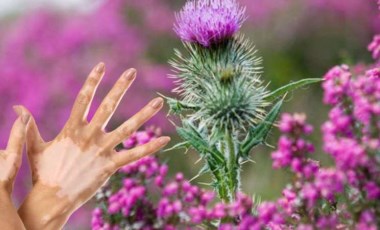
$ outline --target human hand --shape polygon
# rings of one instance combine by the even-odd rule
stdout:
[[[13,185],[19,168],[21,164],[23,147],[25,142],[26,132],[26,128],[30,118],[30,114],[23,112],[19,106],[15,106],[14,109],[19,116],[13,125],[8,142],[7,146],[5,150],[0,150],[0,190],[7,192],[10,196],[13,189]]]
[[[162,137],[154,140],[144,145],[117,153],[114,148],[159,111],[163,105],[163,98],[156,98],[136,114],[115,130],[107,134],[104,129],[117,107],[124,94],[135,78],[137,72],[133,69],[124,72],[101,104],[91,121],[87,121],[88,111],[97,87],[104,74],[104,64],[100,63],[93,69],[80,92],[73,107],[70,117],[62,130],[55,139],[46,143],[41,137],[34,119],[31,119],[27,134],[27,151],[32,172],[33,188],[30,194],[19,210],[20,215],[28,229],[56,229],[62,226],[70,215],[74,211],[94,195],[94,194],[119,167],[158,151],[170,141],[170,137]]]
[[[20,168],[24,143],[26,135],[26,128],[30,118],[29,114],[22,112],[18,106],[15,106],[14,109],[19,116],[15,122],[12,128],[6,149],[4,150],[0,150],[0,219],[0,226],[4,229],[25,229],[21,220],[12,202],[11,196],[15,179],[19,168]]]

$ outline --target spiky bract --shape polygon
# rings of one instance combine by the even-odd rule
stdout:
[[[258,123],[263,119],[265,111],[264,108],[269,105],[264,99],[267,92],[260,79],[261,67],[261,59],[256,56],[256,51],[252,45],[242,36],[237,37],[216,45],[206,48],[196,44],[188,43],[184,43],[188,54],[185,58],[179,51],[176,51],[177,59],[170,62],[175,69],[175,75],[177,87],[174,91],[182,96],[182,100],[183,104],[197,105],[197,109],[192,113],[187,115],[187,118],[199,124],[199,127],[205,127],[209,129],[211,133],[228,130],[233,132],[248,128]]]

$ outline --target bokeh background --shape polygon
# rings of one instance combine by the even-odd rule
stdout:
[[[167,62],[173,56],[173,48],[182,48],[172,29],[174,14],[184,4],[185,0],[32,0],[0,0],[0,147],[5,147],[10,128],[16,116],[12,110],[12,105],[23,104],[32,111],[45,139],[48,140],[57,134],[68,117],[74,98],[91,68],[100,61],[106,62],[107,73],[96,96],[92,112],[125,68],[133,67],[138,69],[138,78],[126,96],[107,129],[111,130],[116,127],[140,108],[159,92],[169,95],[174,83],[166,76],[171,72]],[[244,26],[243,30],[254,42],[264,60],[264,73],[262,77],[265,82],[270,82],[270,88],[274,89],[288,82],[307,77],[321,77],[333,65],[344,63],[369,62],[371,57],[366,48],[373,35],[380,31],[380,22],[375,0],[237,0],[247,7],[248,19]],[[255,163],[245,164],[243,175],[243,191],[249,194],[255,194],[265,200],[277,198],[288,178],[287,172],[272,170],[269,154],[273,150],[269,147],[261,147],[252,152]],[[300,89],[289,96],[283,112],[305,112],[316,130],[313,138],[316,143],[320,142],[320,125],[326,118],[326,108],[321,101],[322,97],[320,85]],[[193,163],[198,159],[196,153],[190,152],[173,151],[160,154],[161,158],[168,163],[172,173],[182,171],[189,178],[194,177],[201,165]],[[25,156],[17,181],[14,196],[16,204],[20,203],[30,187],[30,177]],[[94,203],[90,202],[71,218],[66,229],[90,229],[90,212]],[[147,124],[162,128],[163,133],[173,136],[173,145],[178,140],[164,110]],[[314,157],[326,165],[330,163],[329,158],[318,150]],[[268,142],[275,146],[278,135],[274,129]],[[209,178],[205,176],[195,180],[194,183],[207,182]]]

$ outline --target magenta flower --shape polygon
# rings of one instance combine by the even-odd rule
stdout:
[[[336,66],[334,67],[326,73],[324,77],[325,81],[322,86],[323,86],[324,92],[324,103],[331,105],[334,105],[338,103],[342,98],[344,96],[348,93],[351,76],[350,70],[348,66],[346,65],[342,65],[340,66]]]
[[[212,43],[231,38],[241,27],[246,18],[245,13],[245,8],[243,8],[234,0],[193,0],[188,2],[180,12],[176,15],[177,23],[174,28],[175,31],[182,40],[188,42],[196,42],[208,48]]]
[[[376,35],[375,37],[374,35],[373,41],[368,45],[368,49],[371,53],[372,51],[372,56],[374,59],[378,59],[380,56],[380,35]]]

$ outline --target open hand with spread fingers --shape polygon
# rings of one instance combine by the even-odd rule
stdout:
[[[62,130],[56,138],[49,142],[45,142],[41,137],[34,119],[32,118],[28,127],[27,136],[27,151],[32,172],[33,188],[19,210],[20,215],[28,229],[57,229],[62,227],[72,213],[94,195],[97,191],[118,168],[155,152],[162,148],[170,141],[170,137],[160,137],[144,145],[128,150],[117,152],[113,149],[134,132],[160,110],[163,105],[163,98],[157,98],[152,101],[136,114],[113,131],[106,133],[104,129],[117,107],[121,99],[136,77],[136,72],[133,68],[124,72],[104,99],[90,122],[87,121],[88,112],[97,87],[103,77],[105,70],[104,64],[100,63],[93,69],[76,99],[70,117]],[[22,109],[28,113],[26,109]]]

